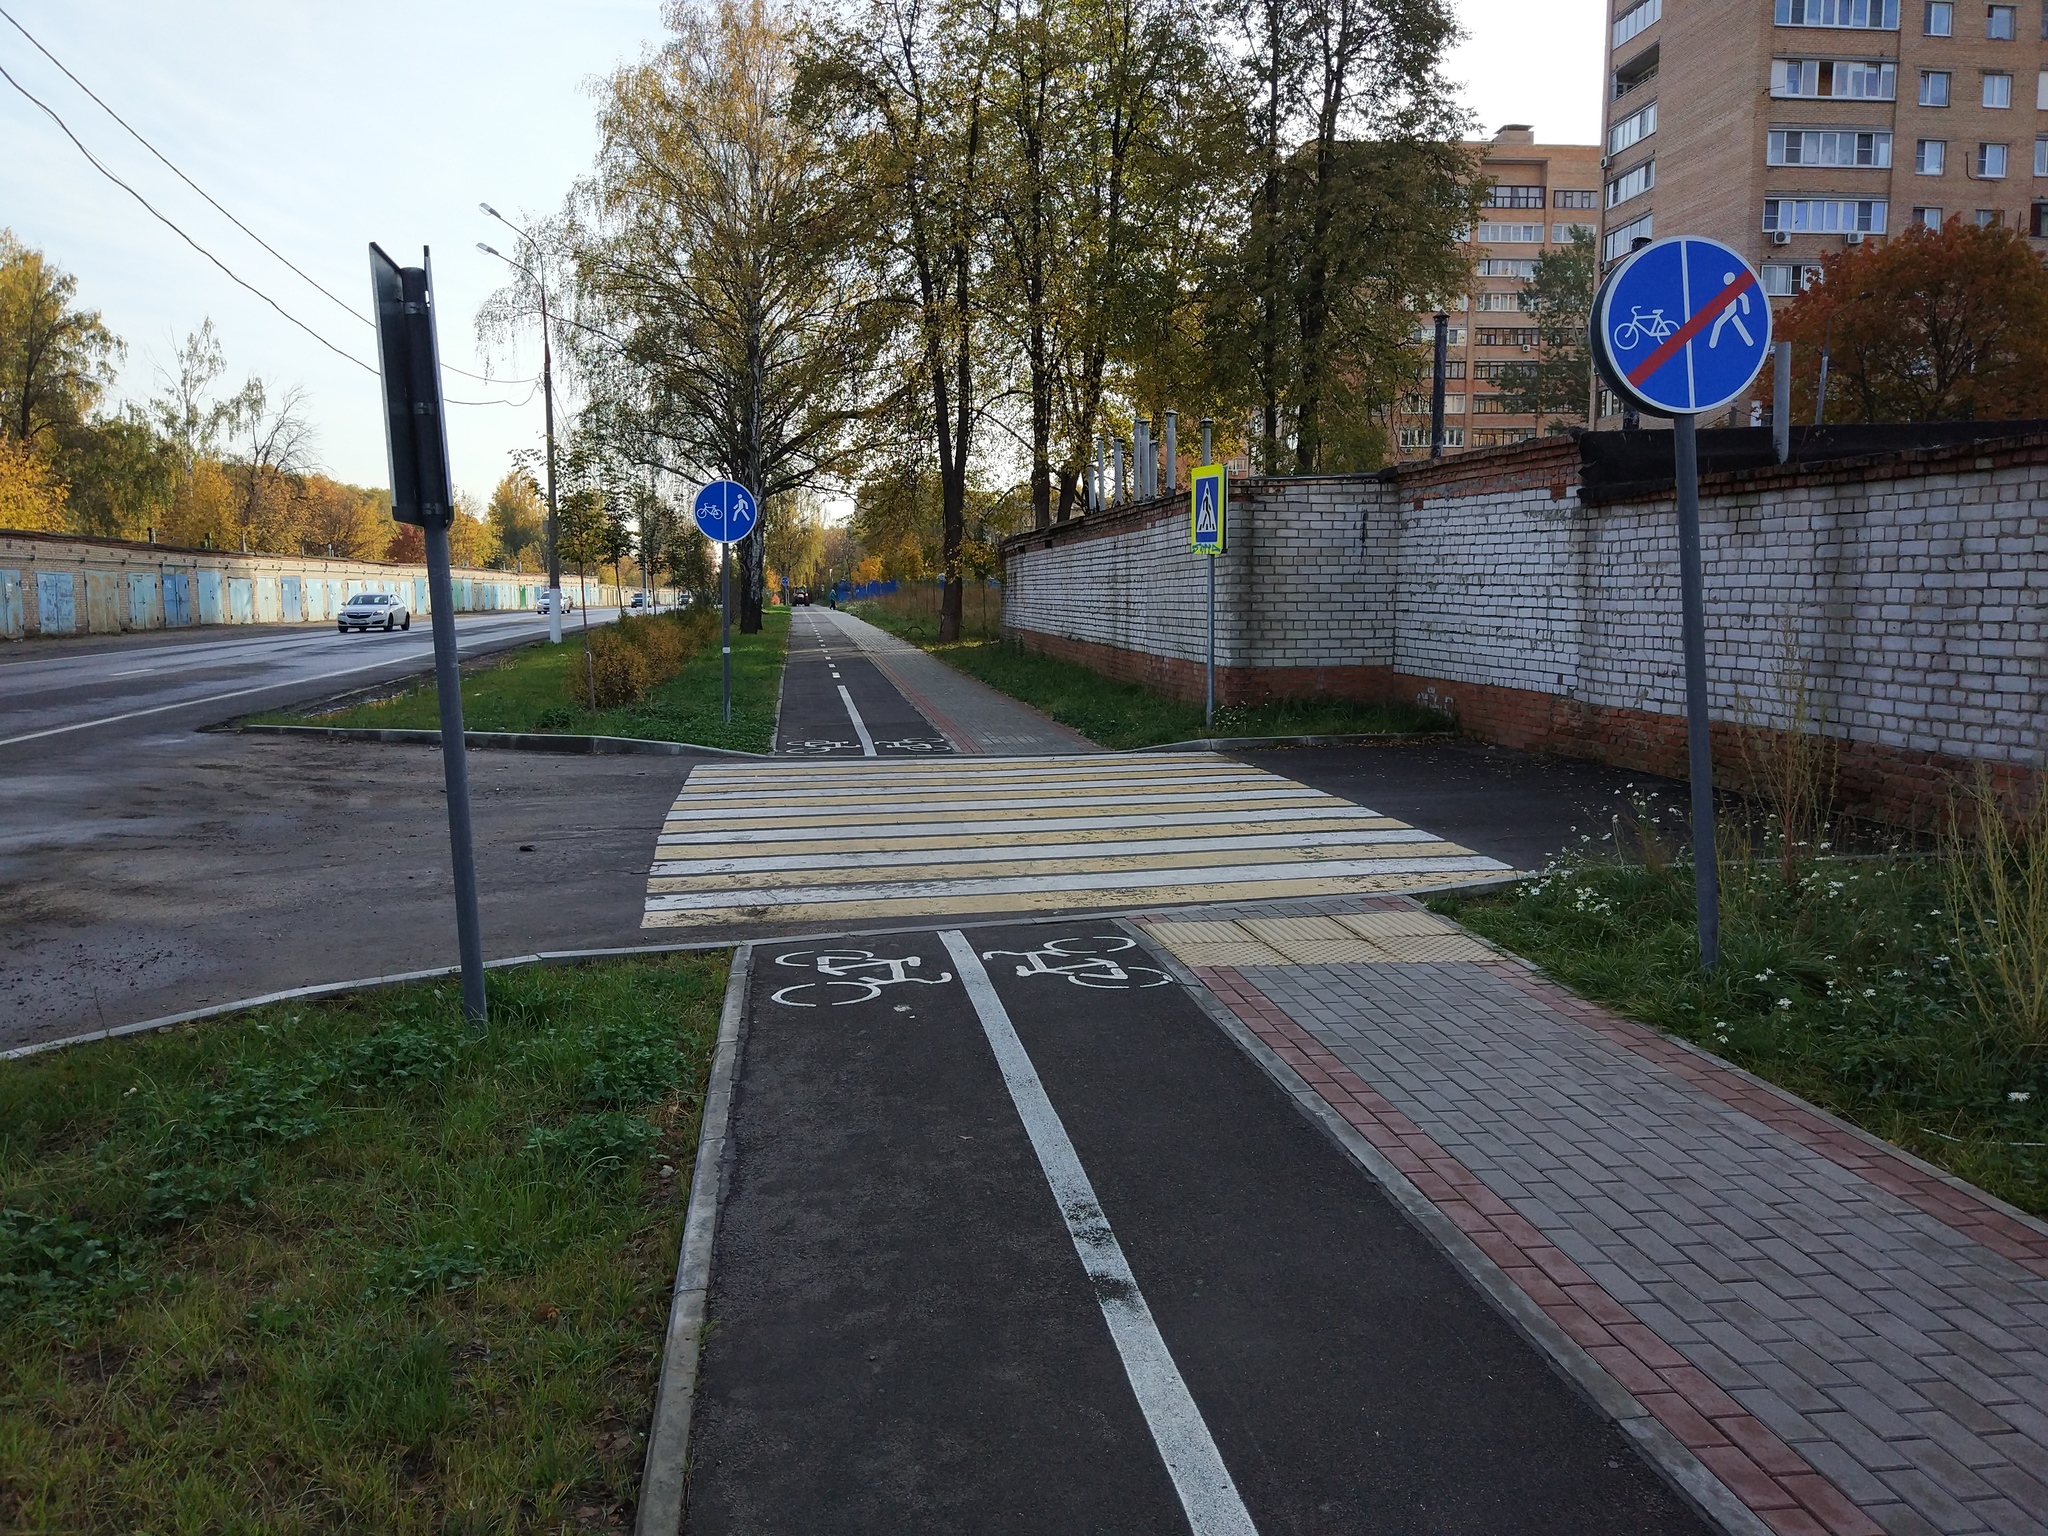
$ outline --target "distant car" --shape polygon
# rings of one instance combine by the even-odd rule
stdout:
[[[575,611],[575,602],[573,595],[564,590],[560,595],[562,612],[566,614]],[[544,589],[537,601],[535,613],[545,616],[549,611],[549,595]]]
[[[352,630],[365,631],[372,629],[395,630],[409,630],[411,614],[403,600],[388,593],[362,593],[348,599],[337,614],[338,631],[345,634]]]
[[[632,609],[643,609],[648,606],[645,593],[639,592],[634,592],[631,597],[628,606]]]
[[[792,589],[790,596],[791,606],[803,605],[807,606],[812,604],[812,594],[808,588],[799,587]]]

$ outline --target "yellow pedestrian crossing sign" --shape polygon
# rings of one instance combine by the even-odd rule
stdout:
[[[1227,470],[1223,464],[1201,466],[1193,473],[1190,514],[1190,548],[1195,552],[1208,555],[1219,555],[1225,551],[1227,512]]]

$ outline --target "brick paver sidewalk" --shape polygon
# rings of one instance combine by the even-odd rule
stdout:
[[[963,754],[1009,756],[1099,751],[1094,743],[1020,702],[952,668],[914,646],[854,616],[832,609],[813,609],[818,620],[834,623],[917,709]]]
[[[1439,1241],[1676,1477],[1706,1489],[1724,1524],[1757,1532],[2048,1533],[2048,1227],[1703,1053],[1588,1004],[1397,897],[1298,906],[1292,918],[1188,910],[1141,919],[1228,1011],[1220,1014],[1303,1100],[1353,1133],[1354,1150],[1411,1211],[1438,1214]]]

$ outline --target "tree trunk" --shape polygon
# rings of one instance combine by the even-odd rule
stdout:
[[[1058,492],[1057,515],[1058,521],[1065,522],[1073,516],[1078,499],[1079,472],[1074,467],[1062,465],[1057,472]]]

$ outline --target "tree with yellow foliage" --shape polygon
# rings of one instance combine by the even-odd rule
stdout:
[[[0,529],[39,532],[63,531],[66,527],[65,508],[67,489],[39,455],[22,443],[0,433]]]

